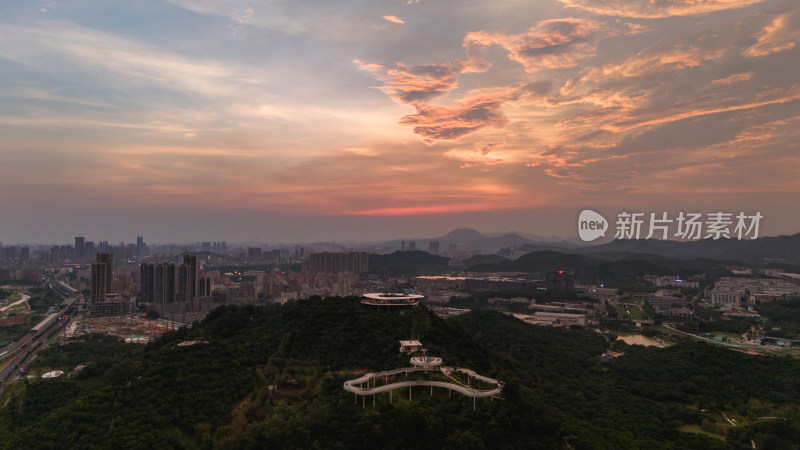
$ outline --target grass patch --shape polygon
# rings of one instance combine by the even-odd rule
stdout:
[[[636,320],[645,319],[644,314],[639,306],[616,305],[618,316],[620,319]]]
[[[719,439],[724,441],[726,437],[719,435],[703,430],[699,425],[685,425],[678,428],[679,431],[698,434],[702,434],[714,438]]]

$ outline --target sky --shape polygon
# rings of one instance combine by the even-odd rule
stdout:
[[[132,242],[140,234],[149,242],[187,242],[203,240],[282,242],[436,237],[461,226],[488,232],[516,231],[547,236],[575,237],[578,212],[587,207],[613,215],[621,211],[762,213],[761,235],[800,233],[800,44],[800,3],[795,0],[416,0],[324,1],[276,0],[60,1],[2,2],[0,13],[0,240],[6,244],[67,242],[80,233],[89,239]]]

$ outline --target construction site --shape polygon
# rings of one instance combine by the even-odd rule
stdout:
[[[140,343],[145,344],[157,338],[167,331],[177,329],[181,324],[164,320],[152,320],[131,316],[119,316],[117,317],[88,318],[77,318],[71,321],[60,339],[65,340],[76,339],[95,333],[117,336],[130,343]]]

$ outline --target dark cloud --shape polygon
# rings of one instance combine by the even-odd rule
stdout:
[[[490,153],[496,148],[501,146],[505,144],[505,143],[506,142],[503,141],[499,142],[489,143],[481,148],[481,154],[482,156],[486,156]]]
[[[499,128],[507,124],[508,120],[501,110],[501,106],[512,98],[507,94],[501,95],[482,95],[465,101],[455,107],[447,107],[424,104],[417,105],[417,114],[406,116],[398,123],[407,126],[413,126],[414,133],[422,137],[426,142],[431,143],[436,140],[453,140],[487,127]]]

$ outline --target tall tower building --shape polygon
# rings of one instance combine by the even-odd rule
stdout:
[[[96,263],[104,265],[105,274],[104,278],[105,282],[105,293],[111,293],[112,291],[114,254],[112,253],[98,253],[96,256]]]
[[[207,277],[199,277],[199,286],[198,297],[209,297],[212,295],[211,290],[211,278]]]
[[[135,255],[136,259],[137,262],[141,262],[142,259],[144,254],[144,244],[143,237],[141,236],[137,236]]]
[[[140,266],[140,293],[139,297],[140,301],[155,304],[171,303],[175,301],[176,297],[177,279],[177,271],[174,263],[169,263],[155,264],[145,263]]]
[[[262,258],[262,249],[259,247],[248,247],[247,254],[248,259],[252,261],[260,261]]]
[[[102,263],[93,263],[91,266],[91,298],[92,303],[102,302],[105,301],[106,295],[108,292],[107,288],[108,282],[106,275],[107,275],[106,264]]]
[[[198,278],[199,269],[197,257],[193,255],[185,255],[183,259],[183,265],[179,268],[178,287],[178,301],[190,302],[194,300],[198,294],[199,276]]]
[[[545,274],[546,290],[556,290],[569,291],[574,290],[574,273],[561,270],[555,270],[549,271]]]
[[[86,257],[85,250],[85,238],[81,236],[75,236],[74,255],[75,259],[82,259]]]

